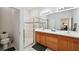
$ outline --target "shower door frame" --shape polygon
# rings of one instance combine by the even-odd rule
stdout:
[[[23,47],[25,48],[33,44],[34,42],[35,44],[35,39],[34,41],[35,37],[35,32],[34,34],[35,30],[34,31],[35,27],[34,24],[38,23],[39,24],[41,23],[37,22],[24,22],[25,25],[25,23],[32,24],[33,24],[33,42],[26,46],[24,46],[25,42],[24,44],[25,40],[25,34],[24,25],[23,28]]]

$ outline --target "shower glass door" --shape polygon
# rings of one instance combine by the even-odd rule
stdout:
[[[33,23],[31,22],[28,22],[24,23],[24,47],[26,47],[32,44],[33,42]]]

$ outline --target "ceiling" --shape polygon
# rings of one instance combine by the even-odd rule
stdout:
[[[52,9],[57,7],[14,7],[17,9],[21,9],[19,10],[24,9],[28,10],[37,9]]]
[[[15,7],[16,9],[23,10],[23,9],[27,10],[31,10],[36,8],[38,7]]]

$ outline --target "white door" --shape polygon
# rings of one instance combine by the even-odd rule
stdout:
[[[25,47],[33,43],[33,23],[25,23],[24,26],[24,47]]]

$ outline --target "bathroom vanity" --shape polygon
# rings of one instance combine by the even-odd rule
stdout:
[[[77,32],[69,31],[71,32],[65,31],[60,30],[52,31],[49,29],[35,29],[35,35],[36,43],[42,44],[43,45],[51,49],[51,50],[60,51],[79,51],[79,33],[78,35],[79,32]]]

